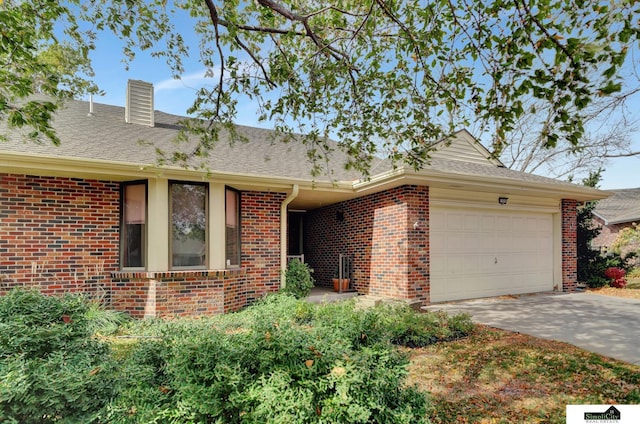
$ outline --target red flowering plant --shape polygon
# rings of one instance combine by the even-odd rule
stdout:
[[[627,284],[625,277],[626,273],[624,269],[617,267],[609,267],[604,272],[605,277],[611,281],[609,283],[611,287],[620,288],[624,288]]]

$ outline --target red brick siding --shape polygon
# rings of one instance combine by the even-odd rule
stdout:
[[[36,286],[48,294],[87,290],[103,284],[106,275],[117,269],[118,263],[119,185],[114,182],[66,178],[0,174],[0,294],[15,286]]]
[[[629,222],[617,224],[604,225],[604,221],[598,217],[594,216],[593,220],[594,224],[601,228],[601,233],[597,237],[593,239],[592,244],[592,248],[599,249],[605,247],[609,247],[617,238],[620,231],[626,228],[633,227],[635,223],[633,222]],[[628,250],[634,250],[633,248]]]
[[[241,192],[241,224],[242,228],[241,243],[241,267],[246,270],[247,282],[244,292],[246,299],[243,305],[261,297],[266,293],[278,291],[280,286],[280,207],[286,197],[286,193],[276,193],[249,191]]]
[[[601,231],[599,235],[592,240],[591,244],[592,248],[596,249],[600,249],[604,247],[608,247],[616,239],[619,229],[614,225],[605,226],[603,220],[596,216],[594,216],[592,220],[594,226],[600,227]]]
[[[430,239],[429,226],[430,222],[429,215],[429,191],[428,187],[415,187],[415,192],[408,192],[406,198],[408,210],[407,211],[407,219],[405,229],[408,235],[407,255],[408,261],[408,267],[407,271],[408,279],[408,287],[407,298],[412,299],[418,299],[425,305],[430,303],[430,250],[429,237]]]
[[[228,270],[226,271],[183,271],[159,273],[150,273],[153,277],[149,277],[142,273],[132,273],[131,278],[115,279],[113,286],[112,306],[116,309],[127,311],[134,317],[204,316],[224,313],[236,310],[246,305],[246,297],[242,295],[246,282],[244,270]]]
[[[575,291],[577,280],[577,201],[573,200],[563,199],[562,204],[562,290],[566,292]]]
[[[305,258],[313,269],[317,284],[330,287],[332,278],[338,266],[338,253],[346,254],[353,259],[352,287],[362,293],[379,296],[421,300],[424,304],[429,302],[429,204],[428,187],[418,186],[405,186],[333,205],[310,212],[305,220]]]

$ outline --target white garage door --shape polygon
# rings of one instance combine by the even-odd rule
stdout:
[[[436,207],[432,207],[430,213],[431,301],[435,302],[501,295],[549,291],[553,289],[553,215],[548,213],[528,213]]]

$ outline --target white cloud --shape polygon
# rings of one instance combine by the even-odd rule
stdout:
[[[180,79],[172,79],[174,78],[167,79],[154,83],[154,88],[156,92],[167,90],[174,90],[190,88],[195,90],[203,85],[211,83],[211,77],[213,76],[211,73],[207,74],[206,68],[198,71],[183,75],[182,75]]]

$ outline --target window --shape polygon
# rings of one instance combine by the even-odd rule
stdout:
[[[225,196],[226,198],[225,202],[226,218],[225,223],[226,231],[225,235],[226,239],[226,262],[227,266],[240,266],[240,242],[241,238],[240,225],[240,193],[227,187]]]
[[[146,221],[147,187],[145,182],[136,182],[134,183],[126,183],[121,186],[121,235],[120,244],[121,268],[144,268],[146,264]]]
[[[204,268],[207,263],[207,185],[194,183],[170,182],[170,255],[172,268]]]

